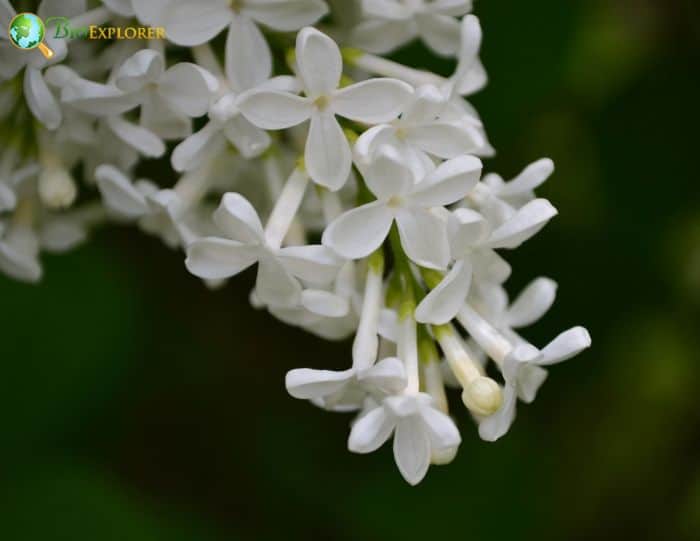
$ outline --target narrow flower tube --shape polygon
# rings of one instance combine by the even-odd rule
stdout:
[[[400,316],[399,327],[398,356],[404,363],[407,376],[407,384],[405,392],[408,394],[415,394],[419,392],[420,387],[416,326],[415,320],[410,312]]]
[[[474,355],[470,352],[450,325],[434,327],[435,334],[446,357],[450,367],[463,389],[462,399],[466,407],[475,414],[483,416],[491,415],[500,408],[503,398],[500,386],[493,380],[483,375],[480,366],[474,359]]]
[[[265,230],[265,237],[269,246],[279,248],[288,232],[291,225],[301,204],[309,179],[308,175],[304,169],[300,167],[296,167],[288,179],[276,203],[268,220]]]
[[[494,361],[500,366],[513,347],[509,341],[497,330],[466,303],[459,312],[457,318],[463,327]]]
[[[353,358],[353,367],[358,370],[365,369],[371,367],[377,359],[378,347],[378,324],[382,301],[384,259],[381,249],[370,256],[361,314],[357,332],[353,344],[352,354]]]

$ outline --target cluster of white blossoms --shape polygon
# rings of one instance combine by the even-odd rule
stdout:
[[[491,442],[506,434],[515,417],[516,401],[531,402],[547,375],[546,366],[571,358],[591,344],[585,328],[573,327],[538,349],[517,332],[542,317],[555,300],[556,283],[538,277],[511,303],[503,286],[512,269],[501,255],[535,235],[558,211],[533,191],[554,172],[550,159],[537,160],[511,181],[482,173],[482,159],[493,154],[481,120],[466,98],[483,87],[488,79],[479,58],[481,27],[467,0],[113,0],[87,4],[84,0],[44,0],[36,8],[40,17],[65,16],[75,28],[94,24],[163,26],[168,40],[107,42],[57,39],[49,26],[45,42],[56,52],[52,58],[12,47],[5,30],[15,11],[7,0],[0,1],[0,272],[29,283],[41,278],[40,251],[65,251],[86,239],[91,229],[107,222],[130,222],[184,253],[185,268],[213,289],[242,271],[257,264],[257,278],[250,302],[285,322],[334,341],[354,336],[351,367],[341,372],[312,367],[292,370],[285,376],[288,393],[330,411],[357,411],[348,439],[349,451],[369,454],[393,437],[394,458],[401,474],[411,485],[422,481],[430,464],[446,464],[454,459],[462,438],[448,410],[445,386],[461,388],[461,400],[477,424],[479,437]],[[446,78],[381,57],[416,38],[436,55],[456,58],[454,74]],[[163,187],[162,179],[139,179],[144,161],[166,157],[179,178],[173,187]]]

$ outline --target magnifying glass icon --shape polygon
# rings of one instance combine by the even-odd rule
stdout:
[[[19,13],[11,21],[8,28],[8,34],[10,42],[16,47],[23,50],[30,50],[38,48],[45,58],[50,60],[54,55],[54,51],[47,46],[43,41],[45,36],[45,26],[41,18],[34,14],[30,13]]]

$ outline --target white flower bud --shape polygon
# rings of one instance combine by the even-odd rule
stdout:
[[[474,413],[483,416],[487,416],[493,414],[501,407],[503,400],[503,396],[501,388],[495,381],[487,377],[480,377],[473,380],[469,385],[465,387],[462,395],[462,399],[466,407]]]
[[[48,207],[52,209],[66,208],[72,205],[77,195],[77,188],[74,180],[65,168],[61,167],[51,167],[43,170],[39,176],[38,188],[41,201]]]

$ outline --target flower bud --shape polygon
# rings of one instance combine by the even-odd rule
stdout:
[[[433,449],[431,452],[431,463],[434,465],[447,465],[453,461],[457,454],[458,449],[459,448],[456,446],[440,449]]]
[[[40,174],[38,184],[38,189],[41,200],[48,208],[55,209],[70,207],[75,200],[77,193],[75,182],[66,169],[61,166],[56,168],[47,168]]]
[[[465,387],[462,396],[463,402],[468,409],[474,413],[483,416],[488,416],[496,412],[502,406],[503,397],[501,387],[493,380],[487,377],[478,377]]]

